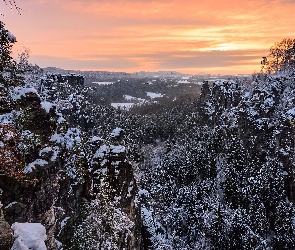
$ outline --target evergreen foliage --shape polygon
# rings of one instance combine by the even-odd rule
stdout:
[[[0,20],[0,83],[6,86],[15,86],[19,84],[20,84],[23,79],[22,75],[20,74],[23,73],[19,71],[17,62],[13,59],[11,55],[12,53],[12,49],[13,45],[16,41],[16,40],[15,36],[5,29],[4,23]]]

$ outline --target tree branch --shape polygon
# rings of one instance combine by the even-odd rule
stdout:
[[[15,0],[2,0],[6,5],[10,5],[10,7],[12,13],[14,8],[17,12],[17,14],[21,15],[21,11],[24,11],[16,4]],[[1,12],[0,15],[3,15]]]

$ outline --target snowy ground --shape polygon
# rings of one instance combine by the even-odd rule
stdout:
[[[31,249],[38,250],[45,250],[47,249],[44,241],[45,241],[47,237],[46,234],[46,230],[42,224],[38,223],[13,223],[12,228],[14,232],[14,236],[15,240],[13,246],[11,250],[27,250]]]

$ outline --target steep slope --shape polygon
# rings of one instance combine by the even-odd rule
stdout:
[[[104,244],[106,250],[109,242],[114,242],[107,248],[114,249],[122,247],[133,249],[140,246],[140,219],[138,215],[139,211],[135,203],[136,191],[136,184],[133,174],[132,165],[128,162],[125,147],[118,142],[113,134],[113,142],[104,141],[107,151],[103,156],[96,152],[103,146],[98,147],[95,140],[78,127],[71,127],[62,114],[58,112],[59,107],[53,103],[41,100],[36,89],[31,87],[7,87],[1,85],[1,97],[2,95],[0,122],[0,151],[2,160],[0,181],[2,209],[5,222],[1,211],[2,224],[7,226],[7,222],[11,225],[15,222],[38,222],[45,226],[47,235],[46,246],[50,249],[57,249],[62,246],[66,249],[92,249],[96,247],[87,243],[81,246],[79,228],[93,226],[84,216],[90,213],[89,209],[100,210],[100,204],[106,204],[104,210],[106,214],[92,214],[92,218],[97,222],[95,228],[101,228],[109,234],[87,236],[90,236],[86,239],[94,242],[99,236],[99,244]],[[110,197],[106,198],[103,194],[110,192],[115,190]],[[118,235],[113,240],[113,234]],[[120,224],[121,219],[126,221]],[[109,218],[106,213],[113,217]],[[99,172],[103,173],[102,177]]]
[[[175,249],[295,249],[294,212],[294,120],[295,81],[294,76],[275,75],[271,76],[261,75],[248,85],[238,81],[219,81],[210,86],[205,83],[199,102],[187,104],[190,108],[186,111],[181,107],[174,107],[173,112],[166,110],[171,115],[162,114],[168,121],[174,134],[170,139],[153,146],[144,146],[145,161],[141,165],[143,179],[140,188],[143,223],[147,232],[144,240],[154,249],[170,248]]]

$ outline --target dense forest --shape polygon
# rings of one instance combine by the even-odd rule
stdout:
[[[198,84],[176,84],[179,79],[161,78],[154,81],[150,78],[117,80],[113,84],[105,85],[85,84],[83,76],[72,75],[64,76],[46,73],[36,65],[30,65],[26,52],[20,54],[18,62],[11,57],[12,47],[16,40],[0,21],[0,161],[0,249],[225,249],[295,249],[295,187],[294,183],[295,145],[295,40],[285,39],[271,48],[268,56],[263,58],[261,72],[253,74],[251,78],[231,78]],[[148,100],[145,92],[157,92],[165,95],[134,106],[129,110],[113,108],[110,104],[114,100],[123,101],[126,95]],[[14,230],[26,224],[43,225],[46,231],[45,238],[28,241]]]

